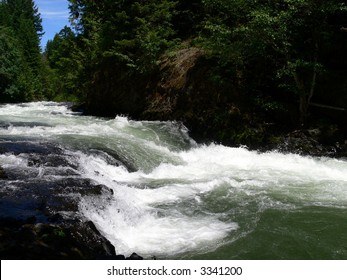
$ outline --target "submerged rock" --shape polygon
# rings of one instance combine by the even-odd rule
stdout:
[[[7,177],[7,176],[3,168],[0,166],[0,181],[2,179],[6,179]]]

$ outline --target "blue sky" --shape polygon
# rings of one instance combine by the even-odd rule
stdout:
[[[41,40],[41,46],[44,51],[45,44],[49,39],[53,39],[54,35],[62,29],[65,25],[69,25],[68,17],[69,17],[68,0],[33,0],[38,8],[41,15],[43,28],[45,33]]]

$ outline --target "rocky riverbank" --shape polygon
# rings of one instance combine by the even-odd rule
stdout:
[[[0,157],[15,159],[15,156],[20,156],[27,161],[25,168],[17,167],[15,163],[0,167],[0,259],[36,259],[40,260],[51,259],[126,259],[124,255],[117,255],[115,248],[97,229],[94,224],[78,214],[80,200],[86,197],[96,196],[102,197],[106,200],[111,199],[113,194],[111,190],[102,185],[97,185],[89,180],[77,177],[76,166],[64,158],[63,152],[58,146],[49,144],[45,142],[37,142],[21,140],[17,142],[0,141]],[[50,170],[52,177],[45,179],[39,174],[42,169]],[[127,258],[142,258],[135,254]]]
[[[0,255],[1,259],[36,259],[34,260],[63,259],[126,259],[124,255],[117,255],[115,248],[96,228],[92,222],[76,216],[77,212],[77,201],[66,199],[62,199],[58,192],[63,191],[58,185],[58,190],[45,196],[40,198],[39,206],[35,198],[37,194],[37,190],[33,188],[24,192],[9,192],[3,189],[1,191],[1,203],[3,207],[6,207],[6,211],[1,211],[0,224]],[[96,190],[101,192],[101,187],[92,187],[85,184],[87,190],[84,190],[85,195]],[[128,259],[137,259],[142,258],[133,253]],[[72,217],[67,217],[61,214],[70,210]],[[5,180],[0,178],[0,184],[5,185]]]
[[[327,131],[322,131],[319,127],[314,129],[305,129],[295,130],[291,132],[284,135],[273,138],[273,142],[267,145],[259,150],[277,150],[284,153],[292,153],[309,156],[324,157],[328,157],[347,158],[347,142],[342,137],[334,136],[326,137],[329,132]]]

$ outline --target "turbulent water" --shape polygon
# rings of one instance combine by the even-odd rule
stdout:
[[[81,116],[69,110],[67,105],[55,103],[42,102],[0,106],[0,165],[6,172],[16,176],[10,180],[0,180],[0,188],[15,191],[22,186],[23,181],[39,182],[40,180],[54,182],[62,177],[77,180],[89,179],[96,185],[104,185],[113,190],[113,198],[109,199],[102,195],[78,196],[79,202],[78,214],[87,220],[92,220],[101,233],[115,246],[117,253],[128,255],[134,252],[146,257],[197,259],[347,259],[347,161],[337,159],[304,157],[292,154],[282,154],[277,152],[259,153],[242,148],[233,148],[220,145],[198,145],[188,135],[186,128],[182,124],[171,122],[140,122],[121,117],[110,119]],[[42,149],[55,150],[54,164],[48,164],[50,155],[39,156]],[[5,211],[0,202],[0,211]]]

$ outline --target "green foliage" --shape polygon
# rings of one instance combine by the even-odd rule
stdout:
[[[42,61],[39,44],[40,38],[43,34],[40,15],[37,8],[32,0],[4,0],[0,2],[0,17],[1,39],[0,45],[1,59],[0,63],[1,71],[0,102],[18,102],[38,99],[42,99],[49,91],[49,85],[45,75],[45,67]]]
[[[24,98],[23,94],[25,87],[25,81],[22,70],[25,65],[20,51],[17,47],[18,43],[15,38],[14,35],[9,28],[3,27],[0,26],[0,102],[18,101]]]
[[[344,1],[334,0],[327,1],[317,0],[247,1],[233,0],[203,0],[208,14],[201,37],[202,45],[226,67],[234,67],[236,76],[238,69],[247,75],[247,72],[258,77],[262,77],[258,85],[253,82],[249,83],[250,88],[260,87],[269,82],[288,89],[300,97],[300,105],[301,121],[304,122],[310,101],[315,91],[318,76],[323,72],[323,66],[319,59],[322,51],[326,46],[335,31],[329,20],[337,12],[345,9]],[[256,73],[253,69],[259,69],[260,73]]]
[[[177,2],[167,0],[133,1],[117,1],[105,0],[101,1],[79,0],[70,0],[71,19],[75,32],[66,26],[52,41],[47,42],[45,55],[52,72],[52,80],[55,85],[55,95],[60,97],[73,95],[82,100],[92,101],[89,96],[93,95],[108,83],[112,84],[122,81],[126,82],[131,79],[138,79],[149,76],[156,71],[159,57],[165,50],[177,43],[174,37],[174,30],[171,23],[173,10]],[[103,96],[117,96],[117,89],[108,85],[107,90],[102,88]]]
[[[88,0],[70,0],[70,17],[73,29],[66,27],[47,44],[45,56],[50,68],[47,72],[56,98],[60,100],[74,96],[90,104],[106,104],[112,111],[115,107],[120,108],[123,100],[131,100],[130,95],[142,95],[142,102],[145,98],[145,89],[159,70],[158,63],[163,54],[174,57],[178,50],[195,44],[204,50],[204,54],[211,62],[209,79],[218,87],[226,89],[217,106],[222,106],[233,98],[230,88],[237,88],[240,96],[248,96],[242,100],[256,106],[258,110],[267,115],[286,110],[280,106],[280,95],[291,98],[291,103],[299,101],[300,105],[301,123],[305,122],[310,102],[316,91],[318,82],[329,70],[323,57],[339,43],[337,35],[342,27],[334,18],[337,14],[341,19],[346,17],[345,1],[337,0],[201,0],[152,0],[144,1],[104,0],[100,1]],[[228,117],[221,114],[221,122]],[[34,65],[27,60],[30,67]]]
[[[76,99],[78,95],[78,90],[77,86],[79,81],[79,75],[83,68],[82,64],[83,56],[77,48],[77,43],[76,36],[70,27],[65,26],[59,33],[55,35],[54,39],[47,42],[46,49],[44,54],[50,68],[50,79],[54,93],[53,94],[56,101]]]
[[[84,40],[84,44],[89,46],[88,50],[93,53],[92,57],[97,60],[112,59],[122,65],[127,67],[129,71],[138,71],[143,73],[151,70],[156,64],[158,57],[162,51],[170,45],[169,39],[173,34],[170,21],[172,16],[171,11],[175,7],[175,2],[166,0],[164,1],[152,0],[150,1],[102,1],[102,3],[96,3],[92,1],[71,1],[71,8],[77,28]]]

